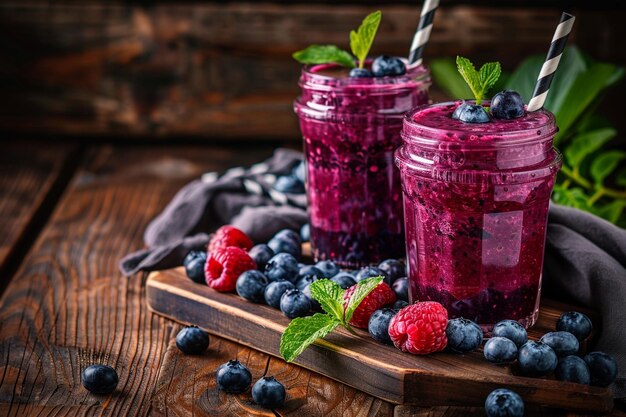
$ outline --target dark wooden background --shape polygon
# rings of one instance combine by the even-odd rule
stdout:
[[[291,103],[298,92],[297,81],[299,65],[290,58],[291,53],[311,43],[335,43],[346,47],[349,29],[356,27],[365,14],[377,8],[383,9],[383,21],[373,53],[406,54],[421,9],[418,1],[303,1],[245,2],[233,1],[116,3],[84,2],[13,1],[0,4],[0,132],[110,139],[144,138],[209,140],[252,139],[288,140],[297,145],[299,134]],[[513,68],[528,54],[545,52],[561,10],[567,9],[578,15],[571,41],[596,58],[626,65],[626,13],[617,2],[486,0],[470,1],[442,0],[425,58],[463,54],[479,61],[499,59],[508,70]],[[626,89],[624,85],[609,94],[605,108],[623,132],[626,128],[621,106]],[[444,98],[435,88],[433,98]]]

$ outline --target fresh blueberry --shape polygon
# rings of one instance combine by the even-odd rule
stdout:
[[[286,397],[286,391],[283,385],[272,376],[267,377],[263,377],[254,384],[251,391],[252,397],[255,403],[266,408],[270,408],[271,409],[280,407],[284,404]]]
[[[257,268],[262,271],[267,263],[275,254],[271,248],[265,244],[259,244],[252,247],[248,253],[249,256],[254,260],[257,265]]]
[[[300,237],[302,242],[309,242],[310,240],[310,224],[308,223],[306,223],[301,227],[300,232]]]
[[[355,278],[357,283],[363,280],[368,278],[382,276],[384,281],[391,286],[390,281],[388,276],[385,272],[380,269],[376,267],[368,267],[363,268],[359,270]]]
[[[405,276],[404,278],[400,278],[396,280],[392,283],[392,288],[396,295],[399,300],[407,301],[408,303],[408,291],[409,287],[408,284],[408,280]]]
[[[264,291],[269,282],[266,276],[258,270],[250,270],[242,273],[238,278],[236,282],[236,291],[238,295],[245,299],[255,303],[260,303],[264,301]]]
[[[277,309],[281,308],[280,307],[280,301],[282,296],[286,291],[291,289],[295,289],[294,284],[289,281],[283,280],[278,281],[270,282],[265,289],[264,294],[264,298],[267,304]]]
[[[398,300],[390,307],[398,311],[405,307],[409,305],[409,303],[403,300]]]
[[[508,389],[497,389],[491,392],[486,399],[485,404],[486,417],[524,417],[524,403],[520,395]]]
[[[273,186],[275,190],[285,193],[294,194],[301,194],[305,192],[304,184],[301,180],[296,177],[292,175],[279,176]]]
[[[289,240],[291,241],[298,246],[301,245],[301,241],[300,234],[297,232],[293,230],[289,229],[282,229],[274,235],[273,239]]]
[[[373,339],[386,344],[393,344],[388,332],[390,322],[397,312],[397,311],[390,308],[384,308],[375,311],[371,316],[368,323],[368,330]]]
[[[278,254],[283,253],[287,253],[291,255],[296,259],[300,259],[301,255],[301,246],[290,239],[284,238],[274,237],[268,242],[268,246],[274,253]]]
[[[297,289],[290,289],[283,294],[280,301],[280,309],[285,316],[292,319],[298,317],[302,317],[308,314],[311,309],[311,303],[308,297],[302,292]]]
[[[494,95],[491,101],[491,105],[490,110],[493,116],[498,119],[512,119],[520,117],[524,115],[524,103],[519,93],[511,90],[505,90]]]
[[[572,333],[581,342],[585,340],[591,333],[592,329],[592,323],[588,316],[579,312],[571,311],[569,312],[564,312],[559,318],[556,325],[556,329],[559,331],[566,331]]]
[[[589,369],[585,361],[578,356],[570,355],[560,359],[555,370],[555,375],[558,380],[571,382],[588,385],[590,384],[590,374]]]
[[[299,287],[303,287],[317,280],[323,278],[323,274],[321,270],[316,267],[312,265],[305,265],[299,269],[298,276],[296,283],[296,288],[303,290]]]
[[[490,121],[489,116],[482,106],[482,105],[475,104],[463,103],[454,111],[452,117],[466,123],[486,123]]]
[[[338,284],[342,289],[346,289],[354,285],[356,285],[356,280],[355,282],[354,276],[347,272],[340,272],[331,278],[331,282],[332,281]]]
[[[373,73],[369,70],[364,68],[354,68],[350,70],[349,76],[355,78],[369,78],[373,77]]]
[[[315,264],[315,265],[318,269],[322,271],[324,279],[325,278],[331,278],[339,273],[340,271],[339,267],[333,262],[328,260],[323,260],[325,261],[320,261]]]
[[[285,253],[279,253],[270,259],[267,263],[265,269],[265,275],[270,281],[287,280],[295,283],[298,276],[298,262],[291,254]]]
[[[311,283],[307,283],[307,284],[302,287],[303,288],[297,288],[309,299],[311,306],[311,310],[318,312],[322,312],[323,310],[320,303],[312,297],[311,292]]]
[[[83,386],[89,391],[95,394],[108,394],[114,391],[118,383],[118,376],[116,371],[111,367],[107,365],[95,364],[97,365],[92,365],[82,370],[81,377]]]
[[[606,387],[612,384],[617,377],[618,369],[615,359],[607,354],[602,352],[591,352],[584,357],[584,360],[589,368],[591,380],[591,385],[595,386]]]
[[[228,362],[219,366],[216,372],[217,388],[228,393],[237,394],[241,393],[247,390],[251,383],[252,379],[250,371],[242,364],[237,360],[229,360]]]
[[[529,341],[519,348],[518,357],[518,364],[520,369],[523,374],[533,376],[540,376],[545,375],[551,372],[556,368],[558,361],[557,355],[551,347],[541,342]]]
[[[372,62],[371,71],[375,77],[392,76],[397,76],[402,75],[406,73],[406,67],[404,63],[400,58],[383,55],[378,57]]]
[[[576,337],[571,333],[563,331],[559,331],[555,332],[551,332],[547,333],[541,337],[540,342],[544,343],[551,347],[558,356],[564,356],[573,355],[577,353],[579,349],[579,343]]]
[[[518,349],[514,342],[509,339],[502,337],[491,337],[485,344],[483,351],[485,358],[490,362],[498,364],[511,363],[518,357]]]
[[[448,347],[453,351],[459,353],[466,353],[476,350],[482,344],[483,338],[483,332],[479,325],[472,321],[464,318],[449,319],[446,329],[446,333],[448,340]]]
[[[204,251],[190,251],[184,259],[183,263],[185,270],[187,276],[193,281],[197,283],[206,284],[204,268],[206,261],[207,257],[207,253]]]
[[[401,261],[394,259],[388,259],[381,262],[378,266],[379,269],[386,273],[389,279],[392,284],[398,279],[407,276],[406,265]]]
[[[295,177],[303,183],[306,183],[306,166],[304,161],[301,161],[299,164],[294,167],[292,172]]]
[[[196,326],[188,326],[179,331],[176,337],[176,345],[179,350],[186,354],[193,355],[201,354],[203,352],[209,347],[209,334]]]
[[[528,341],[528,337],[526,329],[520,324],[514,320],[504,320],[497,323],[494,327],[492,332],[493,336],[502,337],[509,339],[515,343],[519,347]]]

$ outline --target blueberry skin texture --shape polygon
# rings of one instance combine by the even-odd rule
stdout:
[[[250,270],[242,273],[238,278],[236,282],[236,291],[238,295],[247,300],[256,303],[262,303],[264,300],[264,291],[269,282],[266,276],[258,270]]]
[[[368,324],[368,331],[372,338],[382,343],[389,344],[393,344],[388,332],[390,322],[397,312],[396,310],[389,308],[384,308],[375,311],[370,318]]]
[[[520,94],[515,91],[509,90],[505,90],[493,96],[490,106],[490,111],[494,118],[501,119],[511,119],[518,118],[524,115],[525,111],[524,106],[524,102]]]
[[[277,309],[280,309],[280,301],[282,296],[287,290],[291,289],[295,289],[295,285],[289,281],[283,280],[279,280],[281,281],[270,282],[265,289],[264,294],[264,298],[266,303],[271,306]]]
[[[311,306],[311,310],[315,311],[316,312],[323,312],[323,310],[321,304],[311,296],[311,283],[307,283],[309,284],[303,286],[302,288],[297,288],[309,299]]]
[[[350,70],[349,76],[353,78],[371,78],[374,76],[372,72],[372,71],[369,70],[364,68],[354,68]]]
[[[286,397],[286,391],[283,385],[272,376],[267,377],[263,377],[254,384],[251,391],[252,397],[255,403],[263,407],[271,409],[280,407],[284,404]]]
[[[82,370],[81,375],[82,385],[89,391],[95,394],[108,394],[114,391],[119,381],[117,373],[113,368],[107,365],[95,364],[97,365],[92,365]]]
[[[404,63],[400,58],[383,55],[376,58],[372,63],[371,70],[372,74],[376,77],[391,76],[397,76],[402,75],[406,73],[406,67]]]
[[[280,301],[280,309],[286,317],[293,319],[293,318],[306,316],[311,309],[311,303],[308,297],[302,292],[297,289],[290,289],[283,294]]]
[[[397,311],[398,311],[405,307],[409,305],[409,303],[403,300],[398,300],[390,307],[393,309]]]
[[[448,340],[448,348],[457,353],[467,353],[475,350],[482,344],[483,338],[483,332],[479,325],[472,321],[464,318],[449,319],[446,329],[446,333]]]
[[[511,340],[519,347],[528,341],[528,337],[526,329],[520,324],[516,321],[512,320],[504,320],[497,323],[494,327],[492,332],[493,336],[504,337]]]
[[[249,370],[237,360],[228,360],[230,361],[219,366],[216,372],[216,380],[218,389],[229,393],[238,394],[247,390],[251,383],[252,377]]]
[[[485,344],[483,349],[484,357],[491,363],[499,364],[512,363],[518,356],[518,349],[514,342],[506,338],[500,337],[491,337]]]
[[[209,347],[209,334],[196,326],[188,326],[179,331],[176,337],[176,345],[179,350],[185,354],[196,355],[203,353]]]
[[[328,260],[323,260],[325,261],[320,261],[315,264],[315,267],[322,271],[324,279],[325,278],[331,278],[339,273],[340,271],[339,267],[333,262]]]
[[[204,268],[206,262],[207,256],[206,252],[202,251],[190,251],[184,259],[183,263],[187,277],[188,277],[194,282],[202,284],[206,284]]]
[[[489,116],[482,106],[480,105],[464,103],[459,106],[453,113],[452,117],[457,119],[465,123],[479,124],[480,123],[486,123],[490,122]]]
[[[603,352],[591,352],[584,357],[584,360],[589,368],[592,386],[606,387],[612,384],[617,377],[618,369],[615,359]]]
[[[555,370],[558,360],[557,356],[553,349],[544,343],[532,341],[529,341],[520,347],[518,354],[518,366],[523,374],[531,376],[543,376]]]
[[[566,356],[560,359],[555,370],[555,376],[558,380],[588,385],[590,384],[590,371],[585,361],[578,356],[570,355],[571,356]]]
[[[376,267],[364,267],[359,270],[355,278],[357,283],[363,280],[368,278],[382,276],[384,281],[389,285],[391,285],[388,275],[380,269]]]
[[[273,236],[273,238],[286,240],[290,240],[291,241],[297,245],[301,245],[301,239],[299,233],[293,230],[289,229],[282,229]]]
[[[300,280],[304,278],[311,278],[320,279],[324,277],[324,275],[322,271],[318,268],[312,265],[305,265],[301,267],[300,266],[298,273],[298,280]]]
[[[398,260],[394,259],[388,259],[381,262],[378,266],[379,269],[386,273],[389,279],[392,284],[398,279],[407,276],[406,265],[402,262]]]
[[[284,193],[295,194],[301,194],[305,192],[304,183],[296,177],[292,175],[288,175],[284,176],[280,176],[276,181],[272,187],[276,190]]]
[[[354,285],[356,285],[356,281],[354,278],[354,276],[346,272],[341,272],[331,278],[331,282],[332,281],[338,284],[342,289],[346,289]]]
[[[300,259],[301,255],[301,246],[295,242],[287,238],[273,237],[267,244],[272,251],[277,254],[283,253],[287,253],[291,255],[296,259]]]
[[[588,316],[579,312],[572,311],[568,312],[564,312],[557,321],[556,329],[559,331],[566,331],[574,334],[579,341],[583,341],[591,334],[592,328],[592,323]]]
[[[275,254],[271,248],[265,244],[259,244],[252,247],[248,253],[248,254],[256,263],[259,270],[263,271],[267,263]]]
[[[408,291],[409,287],[408,282],[408,278],[404,277],[396,280],[392,285],[392,289],[396,295],[398,299],[404,301],[408,302]]]
[[[550,332],[541,337],[540,342],[544,343],[551,347],[558,356],[564,356],[573,355],[577,353],[579,349],[579,343],[577,338],[571,333],[563,331],[558,331],[556,332]]]
[[[283,279],[295,283],[297,279],[299,267],[297,261],[293,255],[286,253],[279,253],[270,259],[266,265],[265,272],[266,277],[271,281],[275,281]]]
[[[488,395],[485,401],[485,411],[487,417],[524,417],[524,403],[521,397],[516,393],[507,389],[496,389]]]
[[[310,241],[310,225],[311,224],[307,223],[303,225],[300,230],[300,237],[302,242],[306,242]]]

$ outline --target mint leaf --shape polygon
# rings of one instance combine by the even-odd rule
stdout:
[[[463,57],[457,56],[456,62],[458,71],[461,75],[472,91],[475,97],[480,97],[480,80],[479,75],[474,66],[468,59]]]
[[[344,290],[336,283],[328,279],[323,279],[321,280],[315,281],[310,285],[311,296],[320,303],[323,310],[340,321],[343,321],[344,309],[344,303],[343,299],[345,290]]]
[[[369,293],[383,281],[383,276],[378,276],[365,279],[359,282],[355,291],[352,295],[346,308],[344,322],[349,323],[355,311],[358,306]]]
[[[287,362],[291,362],[299,355],[310,345],[320,338],[324,337],[333,331],[340,323],[339,321],[329,315],[317,313],[312,316],[297,318],[292,321],[286,329],[281,338],[280,345],[280,352],[282,356]]]
[[[305,64],[316,64],[335,63],[350,68],[354,68],[355,66],[354,59],[350,53],[341,49],[334,45],[311,45],[303,50],[293,53],[293,58],[299,62]]]
[[[491,87],[496,84],[501,74],[501,66],[499,62],[488,62],[481,67],[479,71],[479,78],[481,85],[482,91],[481,89],[482,94],[480,98],[481,100]]]
[[[350,44],[352,52],[357,58],[359,62],[359,68],[363,68],[366,59],[378,29],[382,15],[382,11],[375,11],[364,18],[359,28],[355,32],[354,30],[350,32]]]
[[[501,67],[499,62],[491,62],[484,64],[478,72],[469,59],[463,57],[457,56],[456,62],[458,71],[471,89],[477,104],[481,104],[482,100],[487,92],[498,80],[501,74]]]
[[[614,150],[603,153],[593,160],[590,171],[590,173],[596,184],[601,185],[609,174],[618,167],[619,163],[626,158],[626,152]]]

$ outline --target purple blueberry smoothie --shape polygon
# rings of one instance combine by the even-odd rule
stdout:
[[[332,260],[343,267],[355,268],[378,262],[384,259],[404,257],[404,242],[401,189],[399,171],[394,165],[393,154],[402,142],[400,136],[403,114],[415,106],[427,103],[430,80],[428,71],[421,66],[401,76],[389,76],[377,78],[354,78],[348,76],[348,69],[331,64],[304,66],[300,80],[301,94],[294,104],[303,137],[307,168],[307,185],[312,249],[315,260]]]
[[[543,109],[512,120],[492,120],[488,123],[472,124],[453,119],[451,115],[460,102],[450,102],[417,108],[406,115],[402,133],[403,145],[396,153],[396,163],[400,167],[404,197],[406,240],[411,300],[431,300],[440,302],[448,309],[450,317],[463,317],[476,321],[489,336],[494,324],[503,319],[515,319],[528,328],[537,320],[549,199],[562,157],[551,145],[557,130],[553,114]]]

